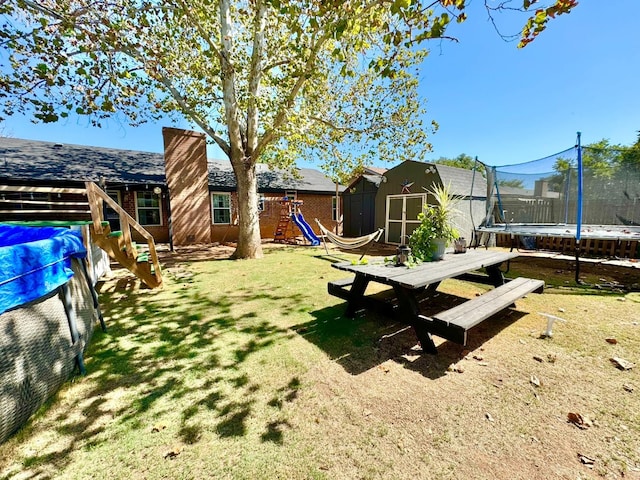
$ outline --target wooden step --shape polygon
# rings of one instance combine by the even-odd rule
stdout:
[[[350,287],[354,281],[355,277],[356,276],[328,282],[328,293],[332,295],[346,300],[349,299],[350,294],[346,287]]]
[[[419,316],[430,332],[459,344],[466,345],[468,330],[497,313],[513,305],[515,301],[532,292],[541,293],[544,288],[544,281],[519,277],[451,309],[445,310],[431,317]]]

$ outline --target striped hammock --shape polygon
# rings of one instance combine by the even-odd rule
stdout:
[[[322,238],[324,242],[325,250],[328,252],[325,239],[328,239],[339,248],[347,250],[357,249],[368,245],[378,241],[384,230],[385,229],[379,229],[375,232],[364,236],[351,238],[346,238],[335,234],[323,226],[317,218],[315,220],[322,234]],[[360,258],[364,257],[367,251],[365,251]]]

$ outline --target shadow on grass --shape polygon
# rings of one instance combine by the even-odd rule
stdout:
[[[348,318],[344,315],[347,302],[311,312],[315,319],[295,327],[296,332],[320,348],[352,375],[358,375],[387,361],[392,360],[431,379],[436,379],[444,375],[451,364],[460,360],[468,350],[474,350],[526,314],[509,309],[491,317],[469,331],[467,347],[446,341],[438,345],[438,355],[424,353],[419,344],[413,328],[396,316],[390,318],[374,312],[359,311],[355,318]],[[462,303],[468,299],[439,292],[435,292],[420,303],[424,314],[428,316]]]
[[[65,438],[64,449],[20,459],[37,476],[53,469],[62,470],[72,461],[72,452],[78,449],[94,448],[113,440],[104,430],[115,423],[118,430],[152,432],[155,422],[179,415],[174,430],[180,441],[187,444],[197,443],[206,433],[220,438],[241,437],[247,434],[248,420],[253,414],[256,403],[264,401],[263,387],[254,379],[262,377],[244,364],[255,354],[281,340],[295,336],[291,331],[257,319],[266,307],[278,306],[284,316],[302,302],[299,294],[281,295],[276,291],[269,292],[241,289],[230,295],[208,295],[191,286],[192,278],[181,286],[182,279],[167,293],[151,290],[132,292],[132,283],[127,279],[117,284],[113,291],[103,291],[100,296],[108,328],[108,333],[96,330],[86,355],[88,376],[80,380],[88,386],[77,399],[68,400],[69,408],[36,425],[27,425],[24,434],[26,438],[37,429],[50,429]],[[296,376],[276,380],[284,386],[265,395],[282,416],[282,404],[295,400],[300,382]],[[289,423],[286,418],[264,420],[262,440],[282,445],[284,432]],[[235,303],[242,304],[241,313],[233,313]]]

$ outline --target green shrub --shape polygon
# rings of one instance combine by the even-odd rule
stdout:
[[[424,211],[418,214],[418,218],[421,222],[419,226],[414,230],[409,239],[409,246],[411,247],[413,255],[420,260],[427,261],[431,260],[436,250],[435,239],[441,239],[445,240],[447,244],[459,237],[457,229],[453,226],[452,221],[459,212],[456,207],[460,197],[452,195],[450,185],[444,186],[438,186],[433,183],[432,187],[428,192],[435,198],[435,205],[424,205]]]

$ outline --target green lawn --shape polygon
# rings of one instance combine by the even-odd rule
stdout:
[[[326,294],[327,281],[343,277],[320,248],[288,247],[269,249],[260,261],[200,261],[167,267],[162,290],[141,290],[122,279],[104,284],[100,296],[109,332],[97,329],[85,358],[88,375],[69,382],[20,433],[0,447],[0,478],[138,479],[260,478],[591,478],[631,474],[640,466],[640,383],[637,368],[623,372],[610,365],[609,356],[620,356],[637,363],[640,359],[640,304],[619,296],[557,295],[552,291],[522,299],[516,312],[499,318],[473,333],[469,349],[443,342],[438,357],[420,353],[411,329],[374,315],[344,319],[344,301]],[[449,281],[443,283],[440,303],[453,294],[471,297],[485,287]],[[537,338],[545,323],[538,311],[566,317],[568,323],[557,325],[553,340]],[[596,425],[582,431],[565,421],[570,410],[595,418]],[[595,458],[593,469],[581,464],[578,453]],[[530,385],[531,374],[542,380],[540,388]],[[463,373],[450,372],[450,364],[462,366]],[[604,342],[604,337],[617,337],[617,345]],[[533,356],[557,360],[539,362]]]

